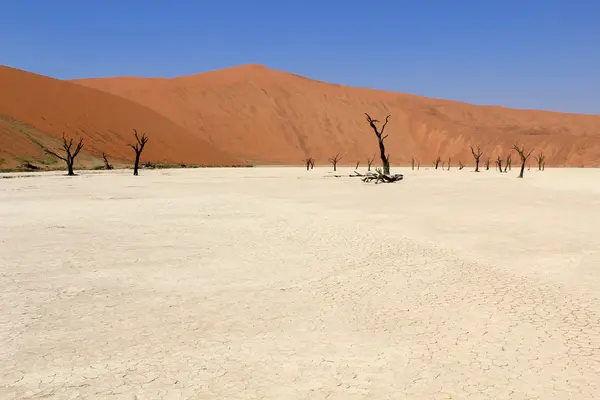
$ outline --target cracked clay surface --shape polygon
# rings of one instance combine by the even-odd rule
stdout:
[[[600,399],[600,207],[599,170],[565,170],[527,171],[524,181],[507,174],[404,170],[407,179],[394,185],[366,185],[352,178],[324,178],[328,169],[256,168],[144,171],[136,179],[127,172],[85,173],[72,179],[56,175],[0,180],[0,399],[578,399]]]

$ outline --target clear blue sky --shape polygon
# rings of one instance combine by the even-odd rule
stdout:
[[[249,63],[257,63],[321,80],[349,85],[399,91],[482,104],[600,114],[600,0],[423,0],[419,1],[265,0],[179,0],[0,0],[0,63],[62,79],[130,75],[171,77]]]

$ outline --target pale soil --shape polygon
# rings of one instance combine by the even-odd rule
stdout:
[[[128,172],[86,173],[73,179],[55,174],[0,181],[0,399],[50,398],[55,399],[326,399],[591,399],[600,397],[600,170],[566,170],[526,171],[525,180],[492,172],[404,170],[407,180],[393,185],[370,185],[351,178],[324,178],[329,169],[255,168],[144,171],[137,179]]]

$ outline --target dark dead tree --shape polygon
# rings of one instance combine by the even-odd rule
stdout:
[[[357,161],[355,168],[356,169],[358,169],[360,164],[360,161]]]
[[[411,166],[412,166],[412,170],[416,169],[415,168],[415,161],[414,157],[412,157]]]
[[[451,158],[449,158],[448,162],[448,166],[447,170],[449,171],[451,166]]]
[[[545,168],[545,157],[543,154],[543,152],[540,152],[539,155],[535,156],[534,157],[536,161],[538,164],[538,170],[543,171]]]
[[[73,138],[67,140],[63,133],[62,140],[63,138],[63,143],[62,147],[66,155],[62,156],[53,151],[46,149],[45,152],[64,161],[66,163],[68,170],[68,176],[74,176],[75,174],[73,168],[74,163],[75,159],[83,147],[83,138],[80,138],[79,141],[73,150]]]
[[[389,121],[390,115],[387,116],[384,124],[382,126],[380,131],[376,124],[380,121],[374,120],[366,113],[368,123],[373,130],[377,137],[380,151],[380,156],[382,161],[383,169],[383,174],[388,175],[390,174],[390,163],[389,154],[386,155],[385,147],[384,142],[388,135],[383,135],[386,127]]]
[[[506,163],[505,167],[504,172],[510,171],[512,170],[512,155],[510,152],[507,157]]]
[[[314,162],[314,159],[311,157],[305,159],[306,170],[308,171],[312,166]]]
[[[140,138],[135,128],[134,130],[134,134],[137,142],[134,146],[134,144],[129,144],[130,147],[135,150],[136,155],[134,167],[134,176],[138,176],[138,172],[140,156],[148,139],[144,133]]]
[[[436,160],[433,163],[436,170],[437,170],[441,161],[441,158],[438,156]]]
[[[490,168],[490,159],[488,158],[486,162],[486,170],[489,170]]]
[[[369,173],[371,171],[371,167],[373,164],[375,158],[374,154],[370,159],[369,157],[367,161],[368,163],[368,169]]]
[[[333,170],[336,171],[337,171],[337,165],[339,161],[340,161],[342,157],[339,156],[339,152],[338,154],[330,158],[329,157],[329,162],[331,162],[333,166]]]
[[[480,159],[483,154],[483,152],[481,151],[479,146],[477,146],[477,153],[471,145],[470,147],[472,152],[472,154],[475,160],[476,164],[475,172],[479,172],[479,165]]]
[[[459,170],[461,170],[466,166],[462,163],[463,162],[459,160]]]
[[[497,161],[496,161],[498,168],[499,172],[501,173],[503,172],[502,167],[502,159],[498,154],[497,159]]]
[[[106,154],[103,151],[102,155],[104,162],[104,168],[107,170],[112,170],[113,168],[113,166],[108,162]]]
[[[525,167],[528,159],[532,153],[533,149],[526,154],[525,155],[525,150],[524,146],[520,147],[517,143],[515,143],[513,149],[518,152],[519,155],[521,160],[521,167],[520,171],[519,178],[523,178],[524,172]]]

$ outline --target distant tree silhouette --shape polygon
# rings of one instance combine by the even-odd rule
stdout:
[[[515,143],[513,148],[517,151],[521,159],[521,167],[520,171],[519,178],[523,178],[524,174],[525,165],[526,165],[528,159],[533,151],[533,149],[526,154],[525,155],[525,150],[524,146],[520,147],[517,143]]]
[[[543,152],[540,152],[539,155],[535,156],[534,157],[538,164],[538,168],[541,172],[542,171],[545,169],[545,157],[543,154]]]
[[[107,170],[112,170],[113,168],[113,166],[108,162],[106,154],[103,151],[102,155],[104,162],[104,168]]]
[[[433,163],[436,170],[437,170],[441,161],[441,158],[438,156],[436,160]]]
[[[479,146],[477,146],[477,152],[475,152],[474,148],[471,146],[470,146],[472,154],[475,160],[476,164],[475,172],[479,172],[479,165],[480,159],[483,154],[481,151]]]
[[[373,164],[375,158],[374,154],[371,158],[368,158],[368,171],[371,171],[371,167]]]
[[[63,143],[62,147],[66,155],[62,156],[53,151],[46,149],[45,152],[62,160],[66,163],[68,171],[68,175],[73,176],[75,175],[73,167],[75,159],[83,147],[83,138],[80,138],[74,150],[72,149],[73,145],[73,138],[67,140],[63,132],[62,140],[63,138]]]
[[[339,156],[339,152],[338,154],[330,158],[329,159],[333,166],[333,170],[336,171],[337,171],[337,166],[338,162],[343,158]]]
[[[139,166],[140,156],[148,140],[148,139],[144,133],[140,138],[135,128],[134,131],[134,135],[136,139],[137,143],[128,145],[135,151],[136,155],[134,167],[134,176],[138,176],[138,170]]]

